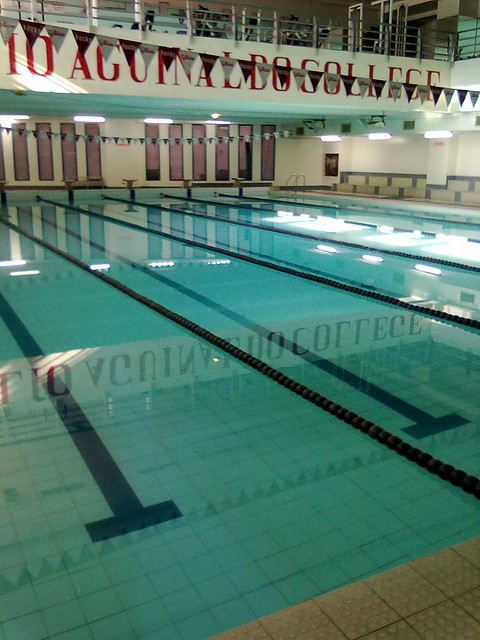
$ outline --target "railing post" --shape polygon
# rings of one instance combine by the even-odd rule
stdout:
[[[37,4],[36,0],[30,0],[30,20],[35,21],[37,20]]]
[[[279,26],[278,13],[275,9],[273,15],[273,32],[272,41],[275,46],[279,43]]]
[[[319,40],[318,27],[318,23],[316,15],[313,16],[312,25],[312,47],[314,48],[318,48]]]
[[[231,8],[231,15],[232,31],[232,35],[234,40],[237,40],[237,20],[236,7],[232,3]]]
[[[417,30],[416,47],[416,57],[420,59],[422,56],[422,35],[419,29]]]
[[[192,8],[190,4],[190,0],[186,0],[186,18],[187,34],[190,38],[193,34],[193,15]]]
[[[88,27],[92,27],[93,23],[92,7],[91,0],[85,0],[85,5],[86,15]]]

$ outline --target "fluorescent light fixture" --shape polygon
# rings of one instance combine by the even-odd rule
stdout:
[[[175,264],[175,262],[170,260],[165,260],[161,261],[160,260],[156,261],[152,261],[148,263],[148,266],[154,268],[160,268],[173,267]]]
[[[423,136],[427,139],[441,139],[450,138],[454,135],[452,131],[426,131]]]
[[[379,263],[383,262],[384,259],[382,257],[374,255],[364,254],[363,256],[362,254],[362,259],[368,262],[375,263]]]
[[[19,120],[26,120],[30,119],[30,116],[26,115],[5,114],[1,114],[0,117],[0,126],[5,127],[9,127],[13,124]]]
[[[368,134],[368,139],[371,140],[387,140],[392,138],[391,134],[387,132],[374,132]]]
[[[427,265],[419,264],[415,264],[415,269],[422,272],[434,275],[441,275],[442,271],[438,268]]]
[[[332,135],[334,134],[330,135],[321,135],[320,138],[322,142],[338,142],[342,141],[342,137],[338,135]]]
[[[381,225],[378,227],[378,231],[381,233],[392,233],[394,230],[394,228],[390,226],[385,225]]]
[[[212,119],[217,120],[220,118],[221,118],[221,114],[216,112],[214,113],[212,113],[211,116]]]
[[[74,121],[76,122],[91,123],[101,123],[105,122],[105,117],[101,116],[87,115],[75,115],[74,117]]]
[[[95,264],[91,264],[89,268],[93,271],[106,271],[110,269],[111,265],[108,263],[97,263]]]
[[[225,125],[230,125],[231,123],[231,121],[221,120],[207,120],[206,119],[205,124]]]
[[[12,272],[8,275],[13,276],[19,276],[36,275],[40,274],[40,271],[38,270],[31,270],[27,271],[22,271]]]
[[[148,117],[144,118],[144,123],[147,124],[171,124],[173,123],[173,119],[164,117]]]
[[[26,264],[26,260],[19,259],[17,260],[12,260],[0,261],[0,267],[7,267],[22,266]]]
[[[326,245],[320,245],[320,244],[315,248],[319,251],[330,253],[337,253],[337,249],[333,247]]]

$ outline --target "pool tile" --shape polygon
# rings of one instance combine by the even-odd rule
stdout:
[[[469,561],[451,549],[447,548],[436,553],[417,559],[411,563],[412,568],[419,573],[449,597],[453,597],[480,585],[480,568],[478,568]]]
[[[365,583],[360,582],[326,594],[314,598],[315,603],[322,609],[335,624],[348,638],[352,639],[397,621],[401,617],[390,607],[371,589]]]
[[[473,618],[460,607],[451,601],[445,601],[406,618],[406,622],[412,626],[425,640],[452,640],[452,638],[461,638],[461,640],[478,640],[479,634],[479,628],[478,621]]]
[[[42,610],[42,616],[44,621],[50,635],[60,634],[77,627],[85,625],[86,620],[81,607],[78,602],[73,600]]]

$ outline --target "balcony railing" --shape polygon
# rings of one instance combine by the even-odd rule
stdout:
[[[100,28],[111,27],[215,38],[306,47],[369,52],[381,54],[452,61],[456,59],[480,55],[480,39],[477,31],[452,34],[400,25],[379,24],[364,28],[360,25],[347,24],[343,25],[323,21],[317,16],[296,11],[288,16],[283,11],[249,6],[242,7],[222,4],[216,0],[206,0],[210,4],[207,8],[187,0],[183,6],[169,6],[168,2],[145,0],[0,0],[0,15],[22,19],[62,25],[71,25]]]

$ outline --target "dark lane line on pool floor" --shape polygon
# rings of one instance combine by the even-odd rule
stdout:
[[[97,486],[100,489],[114,516],[90,523],[85,525],[92,542],[97,542],[168,521],[183,516],[176,504],[171,500],[144,507],[94,428],[66,385],[62,381],[63,389],[56,398],[49,391],[47,382],[41,382],[46,394],[60,418],[79,453],[87,466]],[[46,355],[5,297],[0,292],[0,316],[25,357],[35,370],[35,359]]]
[[[455,412],[437,418],[339,365],[312,352],[298,343],[285,339],[280,346],[287,351],[362,393],[368,395],[395,412],[415,422],[401,430],[418,439],[426,437],[467,424],[470,422]],[[199,293],[135,262],[123,255],[108,249],[103,245],[85,237],[71,230],[63,229],[66,234],[76,238],[109,256],[174,289],[189,298],[249,329],[268,341],[272,342],[276,333],[270,329]],[[99,214],[82,211],[85,215],[98,216]],[[141,227],[140,231],[148,234],[149,230]],[[50,222],[46,222],[52,226],[57,226]]]
[[[221,350],[300,397],[373,439],[443,480],[480,499],[480,479],[437,458],[405,441],[374,423],[287,376],[283,373],[204,328],[104,274],[90,269],[89,265],[58,248],[4,219],[0,219],[0,223],[35,242],[121,292]]]

